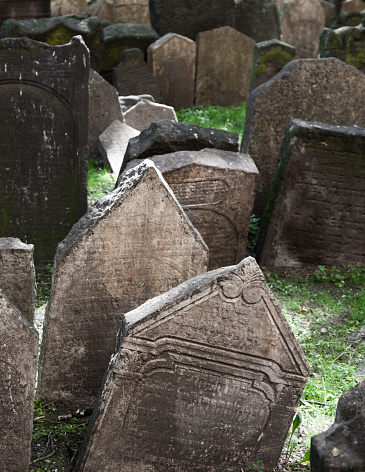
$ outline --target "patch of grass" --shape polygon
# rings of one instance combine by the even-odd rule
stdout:
[[[104,165],[101,159],[96,157],[89,159],[88,180],[88,205],[89,207],[99,199],[111,192],[115,186],[115,181],[112,175],[108,169]]]
[[[52,272],[52,264],[48,264],[44,267],[37,268],[36,275],[37,290],[36,301],[36,309],[47,303],[51,292]]]

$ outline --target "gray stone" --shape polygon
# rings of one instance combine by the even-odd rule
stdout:
[[[331,24],[331,29],[336,29],[340,28],[344,26],[358,26],[363,20],[365,16],[363,13],[354,11],[350,11],[350,12],[343,13],[337,17],[336,17],[335,21]]]
[[[90,91],[89,114],[89,138],[88,142],[89,148],[89,153],[93,152],[97,152],[98,148],[97,138],[116,120],[122,120],[123,118],[120,104],[118,98],[118,94],[115,88],[106,81],[103,77],[93,70],[90,70],[89,87]]]
[[[153,102],[155,102],[154,98],[150,95],[146,94],[143,94],[139,95],[119,96],[119,102],[123,113],[133,106],[137,104],[139,102],[143,100],[149,100]]]
[[[110,25],[110,24],[114,23],[115,18],[114,11],[114,0],[97,0],[90,4],[85,8],[84,8],[78,13],[85,16],[90,17],[98,17],[102,22],[104,26]]]
[[[1,406],[0,425],[1,430],[0,443],[0,470],[8,472],[27,472],[29,468],[33,423],[33,413],[38,345],[38,334],[36,330],[11,303],[0,290],[0,343],[1,347],[0,354],[0,402]]]
[[[143,99],[124,113],[124,121],[130,126],[140,131],[142,131],[150,127],[152,123],[157,121],[166,120],[173,122],[177,122],[177,117],[173,107],[152,102],[152,101]]]
[[[206,271],[208,260],[208,249],[201,237],[187,218],[172,192],[151,162],[146,161],[126,175],[116,190],[93,205],[85,216],[81,218],[58,248],[54,264],[52,294],[46,313],[39,374],[38,394],[50,401],[69,401],[73,407],[93,404],[95,400],[111,355],[115,347],[115,338],[125,313],[151,298],[165,292],[183,281]]]
[[[141,25],[145,25],[150,26],[151,24],[149,9],[149,0],[114,0],[114,5],[115,23],[129,23]]]
[[[246,258],[238,265],[219,269],[197,277],[127,313],[119,334],[119,346],[110,363],[104,386],[91,419],[87,436],[76,467],[76,472],[89,472],[98,470],[128,472],[186,471],[235,472],[244,467],[246,460],[254,462],[259,458],[269,470],[276,465],[308,375],[309,366],[276,301],[265,283],[263,275],[253,258]]]
[[[172,106],[177,109],[184,108],[191,108],[194,104],[194,94],[196,62],[196,43],[190,39],[174,33],[169,33],[150,45],[147,51],[148,57],[148,64],[156,78],[165,103]]]
[[[280,38],[280,22],[278,8],[277,4],[275,0],[236,0],[236,5],[235,18],[236,24],[235,26],[237,30],[258,42],[274,39],[279,40]]]
[[[89,91],[89,53],[81,38],[76,37],[66,46],[51,46],[25,38],[11,38],[0,40],[0,106],[2,113],[0,134],[0,237],[16,237],[35,246],[34,256],[36,262],[53,260],[57,244],[66,236],[73,224],[85,213],[87,207],[88,125]]]
[[[116,119],[99,137],[98,142],[98,148],[105,164],[112,172],[114,179],[117,180],[128,144],[130,138],[137,137],[140,133],[139,131]]]
[[[292,119],[296,118],[308,121],[319,121],[325,123],[342,126],[355,125],[365,127],[365,75],[354,68],[345,64],[337,59],[309,59],[292,61],[285,66],[279,74],[252,92],[247,104],[245,133],[243,138],[241,152],[250,154],[260,172],[255,204],[255,214],[261,217],[266,204],[270,187],[276,171],[277,161],[284,136],[285,128]]]
[[[365,326],[363,326],[363,327],[356,331],[347,335],[346,339],[349,341],[354,342],[361,340],[364,340],[365,342]]]
[[[293,120],[288,126],[281,151],[278,166],[278,172],[266,212],[263,232],[266,236],[260,258],[260,264],[264,266],[287,267],[302,267],[308,264],[315,265],[346,266],[350,264],[365,264],[365,241],[363,232],[365,225],[365,129],[357,127],[343,127]]]
[[[36,286],[35,277],[35,271],[33,259],[34,246],[22,243],[19,239],[13,238],[0,238],[0,289],[12,303],[30,323],[33,323],[34,317]]]
[[[216,105],[225,107],[233,105],[240,106],[243,101],[247,100],[249,93],[250,77],[254,51],[255,41],[247,36],[228,26],[200,33],[197,35],[197,58],[195,104],[205,106]]]
[[[343,13],[351,11],[357,11],[362,12],[365,8],[365,4],[364,0],[344,0],[342,3],[341,9],[341,13]]]
[[[311,452],[310,456],[312,472],[363,472],[365,469],[365,437],[364,433],[365,427],[365,380],[343,394],[339,400],[334,424],[326,431],[311,438]]]
[[[87,0],[50,0],[51,14],[52,17],[67,15],[71,14],[76,14],[82,9],[86,7],[88,3]]]
[[[10,18],[17,19],[32,19],[50,16],[50,0],[44,0],[2,0],[0,3],[0,26],[5,21]]]
[[[321,0],[321,4],[325,14],[325,27],[330,27],[332,23],[336,16],[336,8],[335,4],[329,1],[323,0]]]

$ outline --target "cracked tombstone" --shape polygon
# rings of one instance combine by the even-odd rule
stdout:
[[[309,366],[292,332],[254,259],[246,258],[238,265],[219,269],[198,276],[126,314],[118,337],[119,345],[110,363],[76,467],[76,472],[92,472],[96,470],[128,472],[135,470],[142,472],[156,472],[161,470],[198,472],[203,470],[235,472],[248,460],[255,463],[258,458],[270,469],[277,463],[309,373]]]
[[[95,203],[58,247],[54,265],[52,293],[46,314],[40,364],[38,394],[50,401],[69,401],[75,408],[92,404],[95,400],[111,355],[115,347],[115,337],[126,312],[138,306],[146,300],[164,292],[195,275],[206,271],[208,260],[208,249],[201,237],[190,222],[159,172],[150,161],[146,161],[128,173],[112,193]]]

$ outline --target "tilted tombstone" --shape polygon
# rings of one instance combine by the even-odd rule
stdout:
[[[365,264],[365,240],[363,231],[365,226],[365,129],[358,127],[344,127],[294,120],[287,126],[278,166],[278,173],[268,206],[264,230],[265,237],[260,257],[260,264],[265,266],[302,267],[308,264],[316,266],[321,265],[342,266],[352,264]]]
[[[282,40],[287,43],[296,47],[296,58],[313,58],[317,57],[319,45],[319,38],[322,31],[325,26],[325,14],[322,6],[320,0],[285,0],[280,7],[281,28],[282,36]]]
[[[36,330],[21,314],[0,290],[0,403],[1,407],[0,424],[1,435],[0,440],[0,470],[10,472],[27,472],[29,468],[33,425],[33,414],[38,346],[38,334]]]
[[[239,32],[231,27],[227,26],[199,33],[197,37],[197,55],[196,78],[195,104],[205,106],[216,105],[225,107],[233,105],[241,105],[243,101],[247,100],[249,93],[250,78],[255,42],[254,40]]]
[[[223,26],[235,27],[235,19],[234,14],[235,8],[235,4],[234,0],[201,0],[198,2],[193,2],[186,0],[150,0],[149,4],[150,10],[151,24],[160,36],[170,33],[176,33],[194,40],[198,33]]]
[[[17,19],[32,19],[50,16],[50,0],[2,0],[0,3],[0,26],[5,21],[10,18]]]
[[[192,223],[203,238],[209,249],[209,270],[238,263],[244,257],[258,174],[258,171],[252,159],[247,155],[214,149],[204,149],[200,151],[182,151],[150,158],[155,165],[159,169]],[[127,166],[127,170],[139,164],[141,160],[131,160]]]
[[[143,25],[151,25],[149,10],[149,0],[114,0],[115,23],[129,23]]]
[[[86,8],[88,4],[87,0],[50,0],[51,12],[51,17],[73,14],[77,14],[81,9]]]
[[[174,33],[168,33],[149,46],[147,51],[148,59],[148,64],[156,78],[164,101],[168,105],[170,105],[177,109],[184,108],[188,108],[194,106],[194,93],[196,61],[196,43],[190,39]]]
[[[155,103],[150,100],[143,99],[127,110],[124,114],[125,123],[129,126],[141,131],[147,129],[154,122],[164,120],[168,120],[172,122],[178,122],[174,108],[163,104]]]
[[[16,39],[11,38],[0,40],[0,61],[3,65],[0,72],[0,101],[3,119],[0,128],[0,228],[0,237],[17,237],[35,246],[34,256],[36,261],[53,259],[57,245],[67,234],[75,222],[85,213],[87,205],[87,160],[88,118],[89,96],[89,53],[81,38],[76,37],[66,46],[50,46],[26,38]]]
[[[365,8],[365,4],[364,0],[344,0],[341,7],[341,13],[343,13],[351,11],[357,11],[362,12]]]
[[[335,58],[326,59],[309,59],[292,61],[285,66],[279,74],[252,92],[247,103],[246,122],[245,131],[242,142],[241,152],[250,154],[260,172],[254,208],[255,215],[260,217],[264,210],[270,189],[276,170],[278,157],[284,136],[285,128],[292,119],[297,118],[308,121],[319,121],[330,124],[343,126],[354,125],[365,127],[365,77],[363,73]]]
[[[153,299],[126,315],[119,334],[119,346],[110,363],[103,389],[97,401],[75,472],[91,472],[96,470],[128,472],[133,470],[155,472],[163,470],[199,472],[203,470],[233,472],[245,466],[246,461],[262,460],[267,471],[276,465],[308,376],[309,366],[292,332],[254,259],[246,258],[238,265],[215,270],[189,280],[167,293]]]
[[[236,0],[235,23],[235,28],[242,33],[258,42],[274,39],[280,40],[280,22],[278,8],[277,4],[275,0]]]
[[[139,102],[143,100],[150,100],[151,102],[155,102],[154,98],[150,95],[146,94],[142,94],[140,95],[136,95],[120,96],[118,97],[122,112],[123,113],[127,111],[127,110],[135,105]]]
[[[183,211],[172,192],[160,174],[150,161],[146,161],[126,175],[116,190],[93,205],[85,216],[79,221],[58,248],[54,264],[52,294],[46,313],[40,365],[38,393],[49,401],[69,401],[73,406],[90,405],[95,400],[111,355],[115,347],[115,338],[125,313],[151,298],[165,292],[191,277],[206,271],[208,260],[208,248]]]
[[[0,289],[12,303],[31,324],[34,320],[35,300],[36,287],[34,263],[33,258],[34,246],[25,244],[16,238],[0,238]]]

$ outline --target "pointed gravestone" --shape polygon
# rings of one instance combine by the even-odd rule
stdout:
[[[241,152],[249,154],[257,166],[260,173],[255,202],[255,211],[256,216],[262,216],[267,200],[270,187],[276,171],[278,157],[284,136],[285,128],[292,119],[297,118],[308,121],[319,121],[339,126],[356,125],[365,127],[365,75],[361,72],[337,59],[309,59],[293,61],[287,64],[278,75],[253,91],[247,103],[246,121],[245,132],[242,142]]]
[[[124,313],[153,297],[164,292],[195,275],[206,271],[208,254],[207,247],[184,213],[170,189],[150,161],[146,161],[126,175],[116,190],[96,203],[74,227],[65,240],[59,245],[54,265],[52,295],[46,314],[41,357],[38,393],[49,401],[68,400],[74,405],[91,404],[95,399],[111,354],[115,347],[115,338],[123,318]]]
[[[22,243],[19,239],[13,238],[0,238],[0,289],[29,322],[33,323],[34,318],[35,300],[36,287],[35,276],[35,271],[33,259],[34,246]]]
[[[258,42],[274,39],[280,40],[280,24],[278,6],[275,0],[236,0],[235,22],[235,26],[237,30]]]
[[[1,347],[0,354],[0,403],[1,407],[0,422],[1,435],[0,440],[0,470],[10,472],[27,472],[29,468],[33,423],[33,412],[38,346],[38,334],[36,330],[10,302],[0,290],[0,343]]]
[[[140,131],[146,130],[152,123],[164,120],[168,120],[172,122],[178,122],[177,117],[173,107],[153,102],[149,100],[143,99],[127,110],[124,114],[124,120],[127,125]]]
[[[241,105],[243,101],[247,100],[249,93],[250,78],[255,42],[254,40],[228,26],[209,31],[201,32],[197,37],[197,59],[195,104],[203,106],[217,105],[225,107],[233,105]]]
[[[0,40],[0,103],[3,117],[0,128],[0,231],[0,237],[17,237],[35,246],[34,256],[36,261],[53,259],[57,245],[67,234],[75,222],[85,213],[87,204],[87,157],[89,90],[89,51],[81,40],[76,37],[69,44],[62,46],[51,46],[25,38],[15,39],[11,38]]]
[[[128,472],[133,470],[154,472],[161,471],[238,471],[248,461],[262,460],[266,470],[276,465],[309,372],[308,364],[276,301],[265,283],[263,275],[253,258],[246,258],[239,265],[220,269],[201,275],[150,301],[126,315],[119,336],[120,345],[109,366],[103,390],[97,402],[77,467],[76,472],[91,472],[96,470]]]

